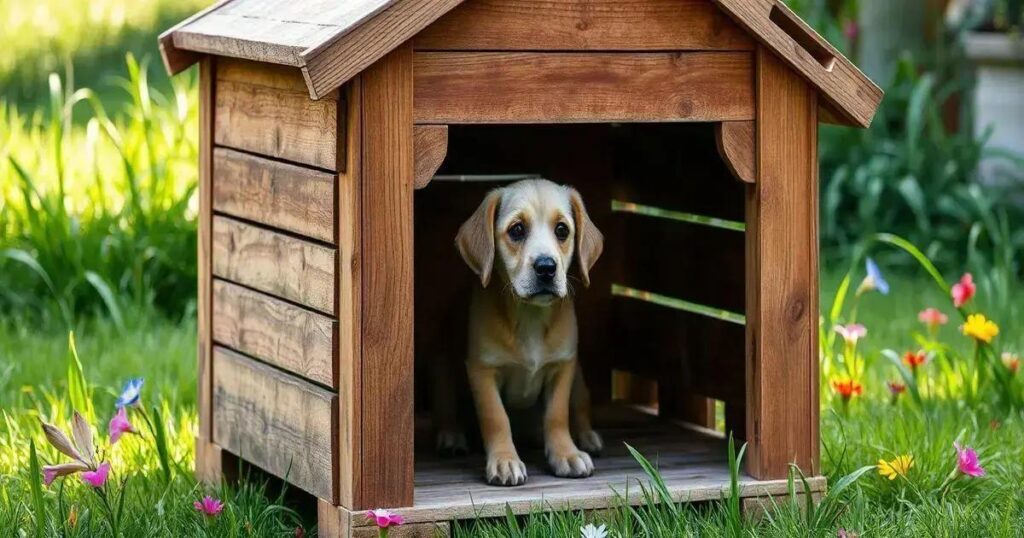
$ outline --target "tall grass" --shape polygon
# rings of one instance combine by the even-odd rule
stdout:
[[[150,87],[144,63],[127,56],[127,75],[112,84],[132,102],[123,114],[110,115],[94,90],[66,88],[58,75],[49,77],[49,109],[24,115],[13,104],[0,101],[0,312],[15,312],[58,320],[69,326],[78,315],[102,312],[122,326],[133,312],[151,307],[180,316],[194,296],[195,268],[195,202],[197,147],[195,136],[196,108],[193,76],[175,79],[170,95],[157,92]],[[82,127],[71,120],[77,111],[87,113],[88,121]]]

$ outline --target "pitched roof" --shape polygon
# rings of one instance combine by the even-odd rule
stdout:
[[[160,48],[168,71],[174,74],[192,65],[204,54],[227,56],[301,68],[312,98],[316,99],[329,93],[460,4],[463,0],[221,0],[216,4],[184,21],[160,36]],[[882,91],[839,52],[822,38],[779,0],[711,0],[761,43],[770,49],[819,90],[825,106],[824,120],[864,127],[869,125],[881,100]]]

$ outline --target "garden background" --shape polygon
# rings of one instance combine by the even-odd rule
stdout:
[[[312,535],[315,517],[294,511],[279,484],[254,479],[208,491],[191,479],[195,422],[196,72],[167,79],[156,51],[156,33],[210,3],[206,0],[0,0],[0,416],[0,536]],[[833,489],[818,509],[801,510],[782,499],[776,515],[756,521],[742,518],[729,502],[697,507],[623,508],[598,517],[616,536],[745,535],[812,536],[1020,536],[1024,525],[1024,498],[1019,491],[1024,472],[1024,373],[1019,373],[1019,352],[1024,351],[1024,294],[1020,285],[1024,244],[1024,159],[1006,144],[1010,121],[1024,122],[1024,109],[987,124],[975,98],[981,94],[984,61],[969,52],[972,35],[1007,36],[1020,47],[1021,0],[792,0],[788,3],[883,86],[887,94],[870,130],[822,127],[820,135],[822,287],[822,466]],[[101,494],[74,476],[42,485],[40,467],[68,459],[44,438],[40,419],[69,432],[73,408],[92,424],[112,473]],[[536,515],[521,521],[482,522],[463,529],[469,536],[579,536],[584,514]],[[124,382],[144,377],[141,400],[128,415],[137,432],[109,447],[106,433]],[[219,515],[207,515],[192,504],[207,494],[224,502]],[[971,453],[980,456],[981,477],[970,463]],[[878,268],[865,281],[867,256]]]

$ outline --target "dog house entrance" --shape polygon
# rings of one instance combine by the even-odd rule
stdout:
[[[431,183],[415,195],[415,294],[417,431],[416,436],[414,516],[430,520],[435,510],[445,510],[444,519],[504,515],[507,503],[517,512],[543,507],[596,508],[613,505],[617,494],[640,494],[637,480],[648,481],[624,444],[633,446],[660,468],[669,487],[683,500],[718,499],[729,478],[724,430],[744,433],[744,185],[734,177],[717,152],[714,124],[669,124],[499,125],[450,126],[447,156]],[[571,185],[581,192],[590,216],[605,237],[605,251],[590,273],[591,287],[576,290],[576,309],[579,322],[579,357],[594,403],[595,429],[604,436],[605,451],[594,460],[595,474],[587,479],[558,479],[547,470],[542,447],[517,438],[517,447],[530,473],[526,485],[513,488],[490,486],[484,482],[484,456],[464,378],[465,335],[471,287],[480,284],[453,247],[456,233],[491,188],[536,176]],[[433,390],[454,390],[463,395],[458,412],[469,439],[469,455],[445,458],[437,454],[430,418]],[[454,363],[456,372],[443,372],[438,382],[436,367]]]

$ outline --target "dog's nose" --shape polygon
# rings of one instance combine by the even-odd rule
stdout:
[[[557,266],[556,262],[552,257],[544,256],[536,259],[533,264],[534,271],[539,280],[546,282],[550,282],[555,277]]]

